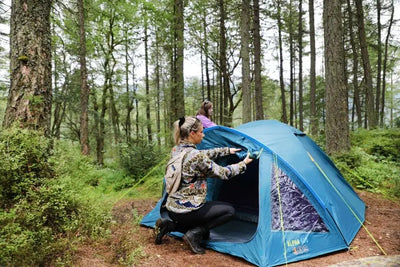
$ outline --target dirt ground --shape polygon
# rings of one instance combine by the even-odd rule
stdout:
[[[109,244],[88,244],[78,249],[78,258],[75,266],[92,266],[96,267],[121,266],[129,262],[131,266],[144,266],[155,267],[168,266],[172,267],[193,266],[205,267],[210,266],[226,267],[245,266],[255,266],[242,259],[207,249],[205,255],[196,255],[192,253],[182,239],[170,237],[164,237],[162,245],[154,245],[153,229],[144,227],[132,226],[133,214],[145,215],[155,206],[156,200],[134,200],[132,201],[122,201],[116,205],[113,211],[113,215],[116,222],[112,232],[112,239]],[[400,254],[400,233],[399,229],[400,219],[400,203],[388,200],[376,194],[361,191],[357,192],[367,205],[365,226],[385,252],[396,264],[382,264],[378,266],[400,266],[400,256],[392,256]],[[318,266],[327,266],[336,264],[336,266],[349,266],[345,262],[359,260],[363,258],[384,255],[377,245],[364,228],[361,228],[351,245],[350,250],[338,252],[286,265],[303,267]],[[355,264],[350,266],[375,266],[367,263],[363,264],[359,262]],[[127,260],[128,254],[134,256],[134,260]],[[131,249],[136,247],[135,253],[133,254]],[[386,257],[379,257],[381,262]]]

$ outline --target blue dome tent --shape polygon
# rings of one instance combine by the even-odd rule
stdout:
[[[198,145],[199,150],[225,146],[243,148],[241,153],[222,158],[217,163],[223,165],[234,163],[244,158],[247,152],[259,154],[259,158],[251,163],[245,173],[228,181],[216,179],[208,179],[208,199],[226,201],[232,203],[236,210],[235,219],[226,224],[211,230],[210,238],[207,247],[217,251],[240,257],[258,266],[274,266],[310,258],[340,250],[347,249],[365,220],[365,204],[345,180],[328,156],[304,133],[292,127],[274,120],[249,122],[233,129],[221,126],[217,126],[204,130],[205,136],[202,143]],[[157,206],[142,219],[141,224],[152,228],[160,216],[169,216],[161,208],[164,197],[158,202]],[[182,236],[181,232],[172,234],[176,236]]]

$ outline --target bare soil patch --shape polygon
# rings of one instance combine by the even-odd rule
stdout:
[[[235,266],[255,266],[242,259],[207,249],[205,255],[194,255],[181,239],[170,237],[164,237],[162,245],[154,245],[153,228],[139,227],[133,224],[134,214],[145,215],[156,205],[156,200],[149,199],[147,200],[127,200],[119,202],[113,209],[115,224],[112,228],[112,239],[106,244],[88,244],[79,248],[76,266],[93,266],[97,267],[110,266],[123,266],[134,249],[135,260],[130,265],[155,267],[166,266],[197,266],[201,267],[210,266],[230,267]],[[400,233],[399,229],[400,219],[400,203],[386,199],[379,195],[359,190],[358,194],[367,205],[365,226],[388,256],[400,255]],[[361,228],[351,245],[350,250],[330,254],[299,262],[288,264],[290,266],[308,267],[313,266],[327,266],[347,261],[352,261],[368,257],[383,255],[383,253],[364,228]]]

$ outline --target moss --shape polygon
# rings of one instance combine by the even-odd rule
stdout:
[[[22,55],[18,57],[18,60],[24,62],[22,63],[27,63],[29,59],[26,55]]]

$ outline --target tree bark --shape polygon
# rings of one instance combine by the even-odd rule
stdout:
[[[347,90],[344,69],[344,55],[343,34],[342,25],[341,0],[324,0],[323,9],[323,22],[324,30],[325,52],[325,61],[326,99],[326,149],[329,154],[346,151],[350,148],[350,143],[348,121],[348,107]]]
[[[51,33],[50,20],[51,0],[39,0],[21,1],[13,0],[12,4],[10,30],[10,62],[11,80],[3,126],[8,128],[15,122],[21,127],[43,131],[46,136],[50,135],[52,97],[51,66]]]
[[[160,55],[159,46],[160,40],[159,36],[156,31],[155,42],[155,47],[156,51],[155,52],[156,60],[155,73],[156,93],[156,119],[157,139],[158,149],[161,150],[161,113],[160,115],[161,108],[160,93],[161,95],[160,74]]]
[[[89,155],[90,153],[89,143],[88,118],[88,111],[89,91],[89,87],[87,81],[86,53],[86,44],[85,25],[85,21],[84,0],[78,0],[79,27],[80,47],[80,63],[81,85],[81,89],[80,104],[81,108],[80,125],[80,137],[81,153],[84,155]]]
[[[377,29],[378,35],[377,42],[377,71],[376,84],[375,105],[375,112],[377,124],[379,122],[380,102],[381,86],[381,82],[382,60],[382,46],[381,37],[382,33],[381,16],[381,0],[376,0],[377,16]]]
[[[53,123],[51,129],[51,133],[55,138],[60,139],[61,131],[61,124],[64,119],[67,102],[65,98],[67,94],[68,86],[69,81],[70,83],[70,74],[67,68],[68,62],[67,64],[66,55],[64,51],[65,46],[63,41],[61,41],[61,51],[58,55],[53,57],[54,59],[54,67],[56,74],[55,73],[54,90],[54,94],[55,96],[52,101],[55,106],[53,113]],[[57,82],[59,79],[59,75],[60,71],[64,76],[64,80],[62,84],[60,89]],[[56,64],[59,60],[62,64]],[[57,57],[61,58],[57,61]],[[52,52],[55,53],[55,48]]]
[[[243,98],[242,105],[242,123],[251,122],[252,113],[251,98],[250,75],[250,60],[249,51],[250,29],[250,0],[242,0],[241,17],[241,46],[242,68],[242,94]]]
[[[153,142],[152,141],[151,119],[150,108],[150,103],[151,99],[150,94],[149,75],[148,64],[149,66],[148,47],[148,28],[147,17],[145,19],[144,33],[145,59],[145,83],[146,103],[146,114],[147,124],[146,122],[147,130],[147,138],[149,143]],[[147,16],[148,15],[146,13],[145,16]]]
[[[290,68],[290,83],[289,85],[290,89],[290,93],[289,114],[289,122],[291,126],[296,126],[294,125],[295,107],[295,91],[294,87],[295,83],[294,71],[295,65],[295,53],[293,43],[294,35],[293,30],[294,32],[293,25],[293,14],[292,10],[293,8],[292,6],[293,0],[290,0],[289,7],[289,30],[289,40]]]
[[[380,126],[383,127],[384,125],[384,117],[385,113],[384,112],[385,108],[385,104],[386,84],[386,80],[387,64],[388,56],[389,40],[391,33],[391,29],[393,24],[394,10],[393,0],[392,0],[390,5],[391,11],[391,16],[389,21],[389,25],[385,41],[384,61],[383,64],[383,74],[382,81],[383,79],[382,88],[382,93],[381,102],[380,109],[381,107],[380,116]]]
[[[372,72],[370,63],[365,30],[364,23],[364,15],[363,9],[362,0],[355,0],[357,12],[358,28],[358,32],[363,63],[364,77],[366,89],[366,117],[367,127],[371,128],[375,128],[377,125],[377,121],[375,113],[374,98],[373,91],[372,76]]]
[[[220,37],[220,73],[222,81],[222,86],[223,98],[222,109],[223,111],[221,124],[228,126],[231,126],[230,114],[229,109],[230,96],[229,79],[229,75],[227,69],[227,61],[226,52],[227,46],[226,35],[225,16],[226,18],[225,5],[224,0],[219,0],[220,20],[220,33],[219,31]]]
[[[350,32],[349,30],[350,38],[350,42],[352,50],[353,62],[353,71],[352,69],[353,77],[353,103],[355,111],[354,111],[357,117],[357,123],[359,128],[363,127],[362,126],[362,114],[361,112],[360,93],[358,81],[358,51],[353,30],[353,14],[351,6],[350,0],[347,0],[347,8],[349,19],[349,24]]]
[[[130,89],[129,82],[129,69],[130,65],[129,58],[130,60],[129,53],[129,45],[128,43],[129,35],[127,27],[124,31],[124,39],[125,53],[124,58],[125,56],[125,86],[126,98],[125,102],[126,112],[127,112],[125,118],[125,139],[127,143],[131,143],[132,134],[132,130],[131,115],[133,108],[133,96]],[[133,66],[133,72],[132,74],[133,78],[133,82],[134,80],[134,63]],[[134,82],[133,85],[134,87]]]
[[[264,120],[263,95],[262,89],[261,70],[261,44],[260,27],[260,23],[259,12],[260,14],[259,0],[253,0],[253,10],[254,14],[253,16],[254,32],[253,36],[254,40],[254,79],[255,83],[254,84],[255,96],[256,116],[256,120]]]
[[[304,132],[303,117],[303,79],[302,77],[303,73],[302,69],[303,65],[302,61],[303,45],[303,25],[302,12],[303,14],[302,5],[302,0],[299,0],[299,15],[298,38],[299,58],[299,72],[298,76],[299,92],[299,129]]]
[[[206,14],[204,11],[203,18],[203,28],[204,40],[204,44],[205,66],[205,71],[207,90],[207,99],[210,100],[211,100],[211,85],[209,71],[209,64],[208,60],[209,56],[208,45],[207,23],[206,22]]]
[[[310,131],[312,136],[318,136],[318,121],[316,103],[316,55],[315,32],[314,8],[314,0],[309,0],[309,9],[310,31],[310,110],[311,117],[310,120]]]
[[[283,76],[283,47],[282,32],[283,24],[282,26],[281,9],[281,0],[277,0],[277,18],[278,26],[279,56],[279,63],[280,61],[279,68],[279,74],[281,97],[282,113],[281,118],[282,122],[286,123],[288,122],[286,109],[286,105],[285,86]]]
[[[185,115],[184,88],[184,27],[184,7],[183,0],[174,0],[174,57],[173,86],[173,90],[171,90],[171,117],[170,119],[172,123],[179,118]]]

